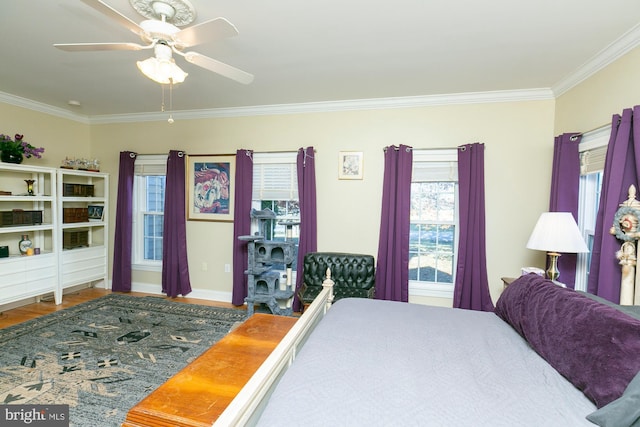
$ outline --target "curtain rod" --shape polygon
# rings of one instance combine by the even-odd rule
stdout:
[[[246,150],[251,151],[254,153],[261,154],[277,154],[292,153],[296,153],[300,150],[299,149],[291,150],[286,150],[266,151],[260,151],[250,150]],[[314,148],[314,153],[317,152],[316,148],[315,150]],[[304,150],[304,147],[300,147],[303,148]]]
[[[419,148],[411,147],[407,146],[407,149],[412,151],[421,150],[451,150],[466,149],[466,144],[454,147],[437,147]],[[394,148],[394,150],[398,151],[400,147],[394,146],[390,146],[388,147],[384,147],[382,151],[386,152],[387,148]]]
[[[298,149],[294,150],[290,150],[270,151],[262,151],[246,150],[251,151],[254,153],[263,154],[272,154],[297,153]],[[134,157],[138,155],[149,156],[154,156],[167,155],[170,153],[140,153],[130,152],[130,156]],[[237,153],[227,153],[225,154],[197,154],[199,155],[194,154],[191,156],[201,156],[222,155],[227,156],[231,155],[235,155]],[[184,151],[180,151],[184,154],[189,155]],[[314,148],[314,153],[318,152]]]
[[[169,155],[168,151],[167,153],[144,153],[130,152],[130,157],[133,158],[137,156],[167,156]],[[183,150],[177,150],[179,154],[180,158],[181,157],[188,154]]]
[[[570,140],[575,141],[577,138],[586,134],[601,130],[611,126],[612,122],[609,122],[591,129],[578,133],[575,134],[570,137]],[[618,123],[619,124],[620,123],[620,119],[619,118]]]

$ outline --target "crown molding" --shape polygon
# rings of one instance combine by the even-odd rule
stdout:
[[[340,101],[286,104],[200,110],[184,110],[171,112],[171,116],[176,120],[238,117],[331,112],[422,107],[433,106],[487,103],[541,100],[549,100],[554,99],[552,90],[544,89],[532,89],[508,91],[496,91],[405,97],[380,98]],[[168,121],[169,112],[152,113],[128,114],[93,116],[89,118],[90,124],[159,121]]]
[[[640,45],[640,24],[638,24],[615,41],[602,50],[572,73],[555,84],[551,89],[556,97],[558,97],[587,79]]]
[[[79,115],[61,108],[55,107],[43,103],[2,92],[0,92],[0,102],[11,105],[54,116],[79,122],[86,124],[90,124],[90,120],[88,116]]]
[[[181,120],[237,117],[332,112],[420,107],[505,102],[510,102],[554,99],[553,93],[549,88],[534,89],[478,92],[404,97],[395,97],[339,101],[285,104],[199,110],[184,110],[174,111],[170,113],[174,120]],[[87,124],[133,123],[138,122],[161,121],[167,121],[169,117],[169,112],[137,113],[89,116],[77,114],[63,109],[6,93],[0,92],[0,102]]]

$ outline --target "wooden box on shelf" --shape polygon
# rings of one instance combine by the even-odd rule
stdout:
[[[0,226],[32,225],[38,224],[42,224],[43,220],[43,212],[39,210],[27,210],[16,209],[9,211],[0,211]]]
[[[63,197],[94,197],[94,185],[87,184],[83,184],[63,183]]]
[[[65,230],[63,233],[63,249],[72,249],[82,247],[86,247],[89,245],[88,240],[88,230]]]
[[[88,208],[63,208],[63,223],[67,223],[88,222]]]

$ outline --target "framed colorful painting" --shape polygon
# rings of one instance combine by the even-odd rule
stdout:
[[[233,221],[234,214],[235,168],[235,155],[231,154],[224,155],[188,155],[187,160],[187,220],[216,221]]]

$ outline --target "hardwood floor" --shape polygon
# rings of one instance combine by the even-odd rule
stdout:
[[[53,298],[42,298],[40,302],[6,310],[0,310],[0,328],[4,328],[13,325],[50,313],[57,311],[112,293],[111,291],[99,288],[85,288],[71,293],[65,294],[60,305],[54,303]],[[187,297],[171,298],[163,296],[161,297],[179,302],[186,303],[233,308],[240,310],[245,310],[245,307],[237,307],[229,303],[220,302]],[[136,292],[131,292],[126,295],[141,296],[153,295],[149,294]]]

